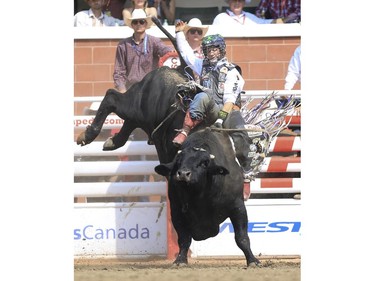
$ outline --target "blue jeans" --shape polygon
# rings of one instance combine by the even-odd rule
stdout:
[[[208,94],[204,92],[198,92],[190,104],[189,112],[190,110],[190,115],[193,120],[205,120],[205,122],[209,124],[215,122],[218,117],[218,114],[223,105],[217,105],[212,97]]]

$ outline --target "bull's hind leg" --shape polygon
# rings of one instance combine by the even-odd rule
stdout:
[[[110,113],[115,112],[116,106],[121,98],[122,94],[110,88],[106,93],[106,94],[101,103],[94,119],[91,125],[87,126],[86,130],[80,134],[77,138],[77,144],[83,146],[91,143],[98,136],[107,117]]]
[[[230,216],[231,222],[232,222],[235,234],[235,240],[237,245],[243,252],[246,258],[247,263],[247,267],[252,266],[258,266],[260,263],[258,259],[254,256],[251,250],[250,244],[250,240],[248,234],[248,220],[245,205],[243,204],[239,208],[239,212],[236,211],[235,215]]]

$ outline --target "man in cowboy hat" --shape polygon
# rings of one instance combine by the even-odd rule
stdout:
[[[202,40],[202,39],[205,35],[207,32],[209,27],[205,25],[202,25],[202,22],[197,18],[192,18],[186,25],[183,31],[185,35],[186,39],[196,55],[201,58],[203,58],[203,54],[201,46]]]
[[[164,44],[160,38],[152,36],[146,33],[146,29],[149,29],[153,23],[150,16],[147,16],[143,9],[135,9],[130,18],[125,18],[125,24],[134,30],[133,35],[120,41],[117,47],[115,59],[114,72],[113,76],[115,87],[119,92],[124,93],[133,84],[142,80],[146,74],[158,67],[159,58],[163,56],[167,53],[173,51],[173,48]]]
[[[185,26],[183,31],[185,35],[185,37],[190,46],[193,50],[195,55],[199,58],[203,59],[204,55],[201,47],[202,39],[206,34],[208,30],[209,27],[205,25],[202,25],[202,22],[197,18],[192,18]],[[200,79],[199,75],[195,71],[194,74],[194,79],[198,84],[200,80]]]

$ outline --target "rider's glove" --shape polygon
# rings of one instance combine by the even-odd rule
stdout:
[[[222,123],[223,125],[223,119],[218,118],[215,122],[214,125],[216,128],[223,128]]]
[[[215,121],[214,126],[218,128],[223,128],[223,125],[222,125],[225,119],[227,118],[228,114],[228,113],[222,110],[221,109],[218,115],[218,119]]]

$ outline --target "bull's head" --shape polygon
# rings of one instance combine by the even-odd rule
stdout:
[[[225,175],[229,173],[228,169],[215,163],[215,156],[211,154],[207,151],[205,149],[193,147],[194,148],[186,148],[181,151],[179,151],[175,158],[172,162],[165,164],[161,164],[155,167],[155,171],[159,174],[167,177],[171,177],[175,180],[179,182],[185,182],[191,184],[199,184],[204,182],[209,177],[216,175]]]

